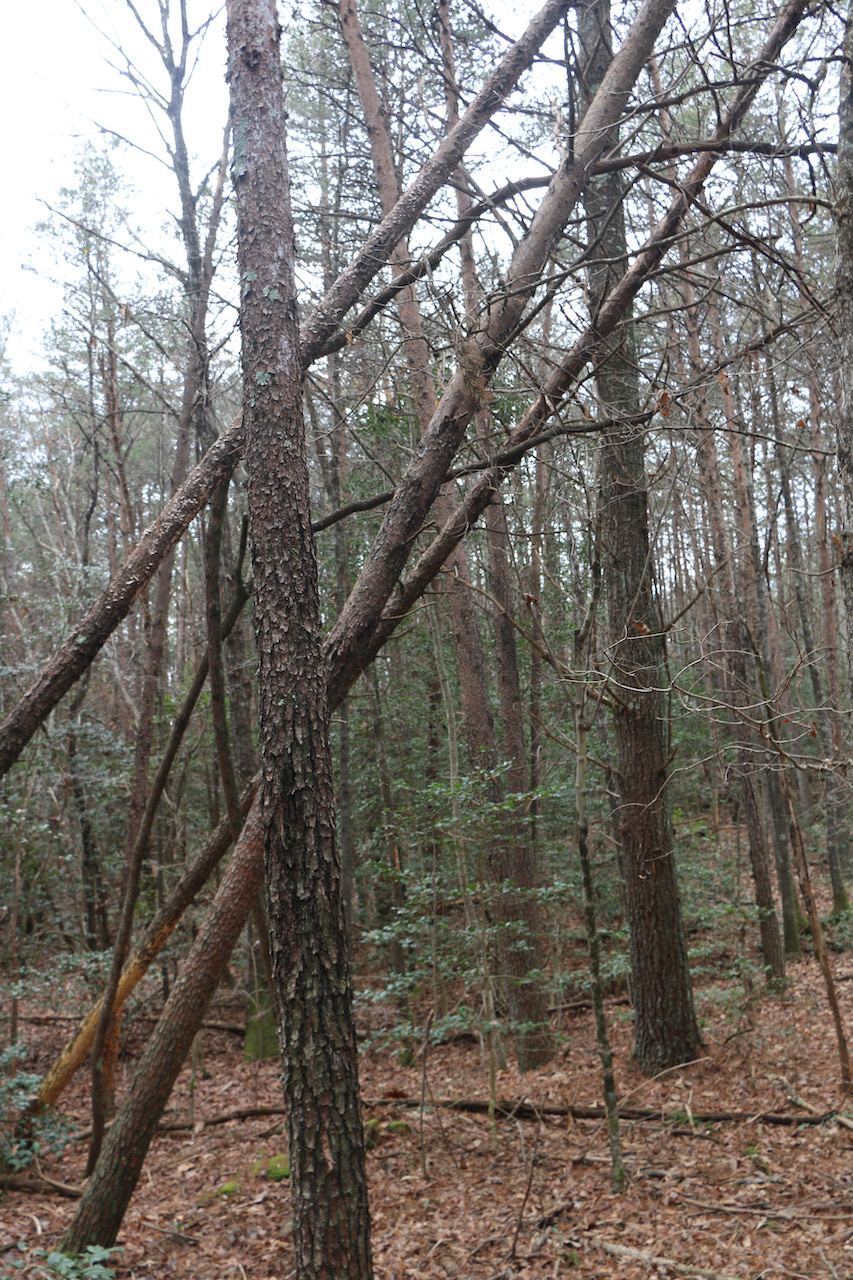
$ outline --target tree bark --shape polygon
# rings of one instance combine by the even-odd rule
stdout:
[[[97,1164],[71,1222],[59,1245],[64,1252],[76,1254],[95,1244],[113,1246],[148,1150],[177,1075],[201,1024],[218,977],[240,933],[262,881],[262,833],[259,804],[255,805],[247,818],[238,845],[199,934],[164,1011],[141,1056],[129,1092],[107,1134]]]
[[[669,724],[664,692],[668,681],[664,640],[653,584],[654,558],[648,530],[648,506],[643,428],[625,424],[604,433],[601,455],[602,566],[608,611],[610,679],[619,767],[619,824],[635,1011],[635,1054],[641,1070],[651,1072],[696,1058],[701,1042],[694,1006],[675,864],[668,784]],[[621,174],[593,178],[585,193],[590,258],[588,270],[592,319],[627,259]],[[596,371],[596,389],[605,414],[631,419],[640,410],[634,328],[629,311]],[[578,5],[581,94],[588,97],[596,92],[612,59],[609,0]],[[618,145],[618,134],[611,130],[607,144]]]
[[[540,443],[542,429],[587,364],[603,359],[609,354],[602,342],[614,329],[669,248],[692,202],[697,198],[720,153],[725,152],[730,133],[742,122],[762,83],[800,22],[806,5],[805,0],[791,0],[775,22],[743,85],[737,90],[713,134],[700,148],[701,154],[666,211],[597,312],[595,320],[580,335],[506,441],[496,464],[486,469],[444,523],[443,527],[386,600],[380,601],[369,626],[363,617],[354,616],[346,620],[358,637],[359,668],[350,657],[351,644],[338,635],[341,619],[327,642],[331,654],[340,649],[339,670],[330,672],[330,691],[340,683],[346,690],[373,658],[426,589],[452,551],[481,516],[497,488],[528,449]],[[621,50],[611,66],[611,74],[620,62]],[[585,118],[579,138],[586,132],[589,116]],[[583,431],[601,430],[592,422]],[[609,124],[603,119],[599,127],[605,131]]]
[[[238,265],[241,290],[242,365],[250,527],[254,572],[267,895],[276,1010],[282,1054],[282,1083],[287,1104],[297,1276],[306,1280],[367,1280],[372,1274],[366,1175],[351,984],[336,840],[333,787],[317,568],[309,510],[309,480],[302,406],[303,377],[297,316],[294,240],[285,143],[279,24],[274,0],[228,0],[229,65],[234,141],[233,177],[237,208]]]
[[[182,916],[226,853],[232,842],[230,819],[226,816],[222,819],[193,862],[184,872],[167,899],[148,926],[123,970],[116,993],[115,1004],[121,1006],[145,974],[172,934]],[[35,1113],[54,1106],[75,1073],[85,1060],[93,1041],[103,1002],[103,996],[84,1018],[75,1034],[41,1082],[30,1108]],[[241,798],[242,812],[247,815],[260,786],[259,774],[245,790]]]

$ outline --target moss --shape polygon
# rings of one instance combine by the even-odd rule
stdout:
[[[288,1156],[281,1154],[272,1157],[266,1165],[265,1175],[268,1180],[276,1181],[280,1181],[290,1176],[290,1169]]]
[[[252,1174],[256,1177],[264,1177],[269,1180],[277,1182],[290,1177],[289,1157],[285,1154],[278,1154],[271,1157],[260,1157],[255,1163]]]
[[[231,1197],[237,1194],[240,1188],[240,1184],[239,1181],[234,1180],[224,1183],[219,1189],[218,1194],[225,1197]]]

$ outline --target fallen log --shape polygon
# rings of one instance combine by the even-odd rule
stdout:
[[[691,1109],[690,1116],[695,1123],[732,1123],[743,1124],[762,1123],[781,1126],[819,1125],[832,1122],[840,1123],[847,1119],[834,1109],[823,1113],[796,1115],[766,1111],[718,1111],[698,1112]],[[604,1106],[586,1106],[545,1104],[538,1106],[529,1102],[501,1099],[495,1101],[495,1115],[499,1118],[508,1118],[537,1121],[544,1117],[570,1117],[576,1119],[607,1120]],[[656,1108],[619,1107],[619,1119],[631,1121],[659,1121],[665,1123],[683,1124],[687,1116],[686,1112],[677,1108],[669,1112]],[[435,1100],[428,1105],[438,1108],[478,1114],[489,1114],[489,1100],[473,1099]],[[363,1106],[370,1107],[393,1106],[420,1109],[421,1099],[417,1097],[389,1098],[363,1101]]]
[[[28,1194],[43,1194],[49,1192],[68,1198],[74,1199],[81,1198],[83,1191],[83,1187],[62,1183],[49,1178],[42,1174],[24,1173],[7,1174],[3,1173],[0,1176],[0,1189],[7,1191],[18,1191]]]

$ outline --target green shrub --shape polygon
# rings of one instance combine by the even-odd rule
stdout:
[[[72,1255],[57,1251],[46,1254],[45,1250],[37,1249],[28,1258],[13,1262],[13,1266],[20,1269],[26,1267],[32,1275],[33,1258],[43,1260],[37,1263],[38,1269],[35,1273],[47,1277],[61,1277],[65,1280],[114,1280],[115,1270],[107,1265],[112,1254],[121,1251],[120,1247],[107,1248],[97,1245],[87,1247],[81,1254]],[[25,1242],[19,1246],[23,1250],[26,1246]]]
[[[27,1168],[44,1149],[60,1155],[67,1141],[69,1125],[66,1118],[51,1110],[37,1116],[25,1116],[28,1103],[40,1083],[40,1077],[35,1073],[13,1070],[15,1064],[26,1056],[26,1047],[21,1041],[0,1053],[0,1165],[16,1173]]]

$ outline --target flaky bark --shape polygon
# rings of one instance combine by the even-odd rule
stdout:
[[[209,678],[211,709],[217,760],[226,808],[231,825],[233,839],[237,841],[243,820],[240,805],[239,792],[228,725],[225,669],[223,660],[220,579],[221,548],[224,523],[227,517],[228,481],[223,481],[211,499],[205,545],[205,583]]]
[[[275,1003],[282,1054],[282,1083],[287,1104],[296,1274],[305,1280],[368,1280],[372,1274],[366,1175],[351,984],[336,840],[331,754],[316,558],[310,519],[308,466],[302,407],[303,379],[297,319],[294,242],[285,141],[278,17],[274,0],[228,0],[227,13],[241,309],[243,396],[249,512],[254,574],[267,895]]]

